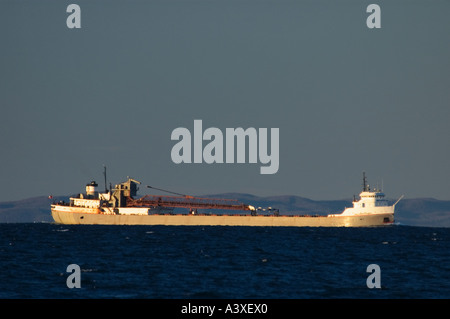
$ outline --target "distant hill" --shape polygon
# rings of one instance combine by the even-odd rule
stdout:
[[[205,195],[200,197],[221,198],[231,198],[256,207],[271,207],[279,209],[281,214],[321,214],[338,213],[342,212],[345,207],[352,207],[352,200],[322,200],[318,201],[292,195],[261,197],[249,194],[235,193],[227,193],[225,194]],[[414,199],[404,199],[397,204],[395,220],[401,224],[415,226],[444,227],[450,227],[450,201],[437,200],[432,198],[416,198]],[[0,202],[0,223],[53,222],[50,212],[50,205],[53,201],[68,200],[69,196],[59,196],[49,200],[46,196],[42,196],[16,201],[4,202]]]
[[[53,222],[50,211],[50,206],[53,201],[59,201],[64,200],[68,202],[69,196],[58,196],[51,199],[45,196],[40,196],[16,201],[4,202],[0,202],[0,223],[18,223],[41,222]]]

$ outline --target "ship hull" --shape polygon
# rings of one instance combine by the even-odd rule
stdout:
[[[360,227],[381,226],[393,224],[394,220],[394,214],[390,213],[382,214],[371,214],[352,216],[338,216],[340,215],[315,217],[307,216],[273,216],[229,215],[175,215],[169,214],[161,215],[157,214],[143,215],[134,215],[102,214],[99,209],[86,209],[61,206],[52,206],[52,216],[56,223],[63,224],[110,225],[156,225],[179,226],[267,226],[290,227]]]

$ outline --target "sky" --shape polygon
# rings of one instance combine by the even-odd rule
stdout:
[[[148,185],[185,194],[198,195],[237,192],[261,196],[294,195],[315,199],[348,199],[361,191],[362,171],[366,172],[370,185],[382,187],[389,198],[395,199],[404,194],[406,198],[425,197],[449,200],[450,158],[450,27],[448,16],[450,1],[441,0],[427,1],[351,1],[217,0],[151,1],[123,0],[21,1],[1,0],[0,9],[0,202],[45,195],[69,195],[84,191],[85,185],[95,179],[103,189],[103,165],[107,167],[108,183],[117,184],[131,177]],[[261,163],[174,163],[170,152],[177,142],[171,139],[172,132],[181,126],[194,133],[194,120],[202,120],[203,130],[213,126],[225,132],[227,128],[279,128],[279,170],[274,174],[260,174]],[[371,2],[380,5],[381,28],[368,29],[366,8]],[[81,28],[68,28],[66,8],[73,2],[81,8]],[[152,193],[141,188],[140,195]]]

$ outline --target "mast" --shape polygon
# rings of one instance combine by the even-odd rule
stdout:
[[[106,169],[106,165],[102,165],[104,166],[104,171],[103,173],[104,177],[105,189],[105,193],[108,193],[107,184]]]
[[[363,191],[369,191],[369,185],[367,185],[367,179],[365,175],[365,172],[363,172]]]

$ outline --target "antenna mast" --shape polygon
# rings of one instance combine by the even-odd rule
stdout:
[[[106,165],[102,165],[104,166],[104,173],[103,171],[105,186],[105,193],[109,192],[108,191],[107,186],[107,180],[106,169]]]
[[[365,177],[365,172],[363,172],[363,191],[369,191],[368,188],[366,176]]]

